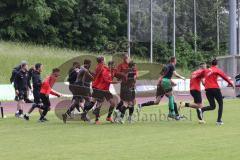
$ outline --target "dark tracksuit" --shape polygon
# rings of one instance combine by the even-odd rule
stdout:
[[[40,72],[36,71],[33,71],[32,76],[33,89],[34,103],[37,104],[41,103],[40,96],[40,91],[42,82]]]
[[[16,75],[14,79],[14,86],[15,90],[18,90],[19,92],[19,93],[16,97],[16,101],[27,99],[27,92],[29,87],[31,90],[31,86],[29,77],[28,72],[24,72],[23,70],[20,70]]]

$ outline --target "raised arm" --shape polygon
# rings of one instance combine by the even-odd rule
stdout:
[[[181,79],[185,80],[185,77],[182,76],[175,71],[173,72],[174,76],[175,76]]]

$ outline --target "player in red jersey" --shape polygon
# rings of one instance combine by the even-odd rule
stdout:
[[[121,79],[120,96],[122,103],[123,101],[121,108],[119,105],[119,111],[121,112],[121,116],[117,110],[117,121],[121,123],[124,123],[124,120],[123,120],[126,110],[129,109],[129,115],[128,120],[131,124],[134,120],[133,119],[134,108],[135,102],[135,91],[136,81],[138,74],[138,72],[136,66],[134,62],[130,60],[129,56],[126,54],[124,54],[123,57],[123,62],[117,66],[117,76],[122,78]]]
[[[218,78],[220,77],[230,84],[228,85],[234,88],[234,84],[230,81],[227,75],[221,70],[217,67],[218,62],[215,58],[212,62],[212,66],[207,70],[206,69],[205,78],[205,85],[206,95],[209,102],[210,106],[202,108],[201,110],[201,114],[202,116],[204,112],[207,111],[215,110],[216,107],[215,100],[216,99],[219,106],[218,114],[218,118],[216,124],[218,125],[222,125],[224,124],[222,120],[223,106],[223,99],[222,95],[218,82]],[[202,117],[203,119],[203,116]]]
[[[55,83],[57,79],[60,75],[60,70],[57,68],[56,68],[52,70],[52,74],[46,78],[43,82],[41,86],[40,95],[41,101],[42,99],[43,106],[41,108],[43,111],[40,117],[39,122],[44,122],[46,121],[45,117],[50,109],[51,104],[50,101],[49,96],[50,94],[55,96],[60,97],[61,95],[53,90],[52,88]]]
[[[188,107],[197,109],[198,119],[199,117],[199,123],[205,123],[205,122],[201,117],[200,112],[201,114],[201,108],[203,108],[202,98],[201,93],[201,83],[204,77],[207,67],[206,63],[201,63],[199,69],[193,72],[192,73],[190,79],[190,93],[194,100],[194,102],[193,104],[187,103],[185,103],[184,107]],[[183,103],[180,103],[180,108],[182,107]]]
[[[96,81],[98,81],[98,83],[94,83],[93,88],[93,92],[92,96],[97,102],[96,108],[94,109],[93,113],[94,113],[96,117],[95,122],[96,124],[100,124],[99,119],[100,115],[100,111],[103,101],[104,103],[105,98],[110,104],[108,115],[106,119],[107,121],[112,122],[113,122],[112,118],[112,114],[116,104],[115,104],[112,93],[111,93],[109,89],[111,84],[115,84],[119,82],[113,80],[115,74],[114,69],[114,63],[115,62],[111,61],[108,63],[108,67],[104,65],[102,68],[101,73]]]

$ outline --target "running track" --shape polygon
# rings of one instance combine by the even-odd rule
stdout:
[[[12,102],[2,102],[2,105],[4,109],[4,114],[11,114],[15,113],[17,104],[15,101],[10,101]],[[178,102],[183,101],[187,102],[192,101],[192,97],[188,94],[190,93],[175,93],[175,101]],[[51,99],[51,109],[54,110],[55,106],[60,102],[63,100],[65,100],[65,98],[61,98],[57,99],[57,98],[55,99]],[[137,103],[140,103],[151,100],[154,100],[154,97],[149,97],[147,98],[137,98]],[[235,95],[232,90],[227,90],[229,91],[224,91],[224,94],[222,95],[229,97],[233,97]],[[24,104],[24,113],[28,111],[32,104]],[[166,103],[168,100],[165,96],[162,101],[162,103]],[[204,92],[203,93],[203,98],[206,99]]]

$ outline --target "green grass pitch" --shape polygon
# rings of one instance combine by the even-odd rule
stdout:
[[[219,128],[215,124],[217,114],[217,110],[205,114],[207,125],[199,125],[197,122],[195,111],[192,112],[193,121],[183,121],[179,122],[173,121],[140,121],[133,124],[129,124],[119,125],[106,123],[102,119],[102,125],[91,125],[80,122],[70,122],[65,125],[53,115],[52,111],[48,116],[49,122],[43,124],[37,123],[37,113],[35,113],[29,122],[11,117],[4,119],[0,119],[0,159],[5,160],[88,160],[167,160],[224,160],[228,159],[233,160],[238,160],[240,156],[240,127],[239,123],[240,107],[240,100],[226,100],[224,104],[224,114],[223,119],[225,124]],[[160,108],[167,114],[166,105],[156,107],[143,109],[142,114],[148,115],[159,112]]]

